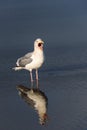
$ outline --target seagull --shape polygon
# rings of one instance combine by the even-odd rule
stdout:
[[[17,89],[19,92],[19,94],[25,101],[27,103],[31,106],[33,107],[31,108],[34,108],[37,112],[39,117],[39,121],[41,125],[45,125],[46,121],[48,120],[47,109],[48,103],[48,99],[44,92],[41,91],[41,90],[33,88],[34,89],[30,89],[22,85],[18,85],[17,88]]]
[[[36,71],[36,80],[38,83],[38,67],[39,69],[42,65],[44,61],[44,57],[43,46],[44,43],[42,39],[39,38],[35,40],[34,43],[34,51],[26,54],[22,57],[20,59],[19,57],[16,63],[17,66],[12,69],[16,70],[14,71],[24,69],[30,71],[31,84],[32,82],[33,84],[33,80],[32,71],[34,68]]]

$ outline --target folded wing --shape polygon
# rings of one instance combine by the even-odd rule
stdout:
[[[24,67],[28,64],[32,62],[33,59],[31,58],[32,54],[33,53],[29,53],[24,56],[18,59],[16,63],[18,65],[16,66]]]

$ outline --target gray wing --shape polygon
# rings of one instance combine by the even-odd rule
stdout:
[[[35,105],[34,101],[27,96],[27,94],[26,94],[22,92],[21,91],[21,95],[20,95],[24,100],[27,104],[34,108],[34,104]]]
[[[27,94],[29,94],[27,93],[31,91],[32,90],[22,85],[18,85],[17,88],[17,89],[20,93],[20,95],[25,101],[25,102],[33,107],[34,107],[34,103],[35,104],[33,100],[29,98]]]
[[[18,59],[16,64],[18,65],[16,66],[26,67],[24,66],[32,62],[32,57],[31,59],[32,53],[27,53],[26,55]]]

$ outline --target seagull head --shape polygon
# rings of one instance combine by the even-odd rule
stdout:
[[[35,40],[34,45],[34,49],[37,50],[43,50],[43,45],[44,43],[42,39],[39,38]]]
[[[40,116],[39,120],[41,125],[44,125],[48,119],[48,115],[45,113],[41,115],[38,116]]]

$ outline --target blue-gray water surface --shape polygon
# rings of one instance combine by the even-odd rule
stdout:
[[[68,1],[60,1],[62,0],[56,1],[57,0],[51,1],[47,0],[46,2],[38,0],[37,2],[29,0],[21,1],[20,0],[16,1],[12,0],[8,2],[4,0],[5,2],[1,1],[0,8],[0,65],[0,129],[3,130],[28,130],[28,129],[32,130],[36,129],[38,130],[42,129],[51,130],[87,130],[87,44],[87,14],[86,1],[84,0],[82,2],[78,0]],[[45,57],[46,57],[44,65],[39,69],[39,85],[40,89],[45,93],[48,98],[48,120],[45,126],[41,126],[39,123],[38,116],[35,110],[31,107],[26,104],[19,96],[16,87],[17,85],[21,84],[30,88],[30,77],[29,72],[24,70],[16,72],[12,69],[15,65],[17,58],[24,55],[26,53],[33,50],[33,44],[34,40],[40,36],[45,42],[44,47]],[[33,73],[34,79],[36,75]],[[34,87],[36,87],[35,82],[34,83]]]

